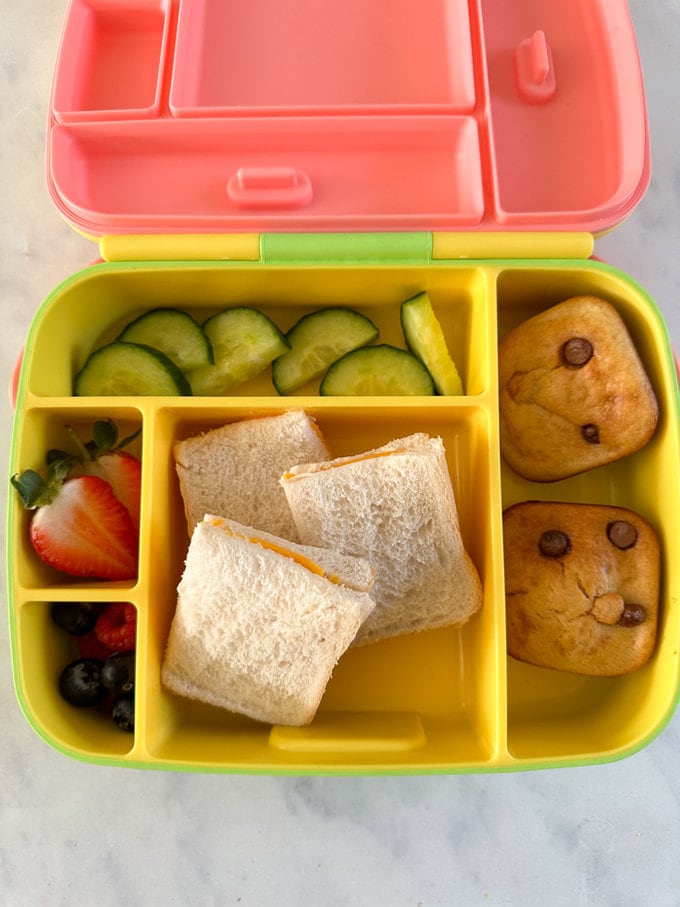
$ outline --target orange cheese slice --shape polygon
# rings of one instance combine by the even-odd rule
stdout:
[[[404,448],[373,452],[317,464],[311,472],[319,472],[339,468],[343,466],[369,460],[381,458],[406,452]],[[309,473],[302,473],[286,472],[283,476],[284,480],[290,481],[300,478]]]
[[[236,532],[221,519],[216,517],[209,520],[210,524],[220,529],[233,537],[241,539],[260,546],[266,549],[271,550],[281,555],[292,559],[301,566],[307,569],[314,574],[325,577],[330,581],[336,584],[339,584],[339,578],[334,575],[329,575],[320,565],[298,552],[293,551],[268,540],[257,537],[252,537]]]

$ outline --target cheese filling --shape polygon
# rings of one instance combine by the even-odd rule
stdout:
[[[346,458],[342,458],[332,461],[319,463],[311,470],[305,473],[286,472],[283,476],[284,481],[289,481],[302,478],[313,473],[325,471],[360,462],[405,453],[406,449],[401,448],[384,451],[378,451]]]
[[[223,520],[217,517],[213,517],[208,522],[233,537],[259,545],[278,554],[292,559],[301,566],[307,569],[314,574],[324,577],[334,584],[341,584],[338,575],[329,574],[317,563],[305,556],[268,540],[239,533],[235,531]]]

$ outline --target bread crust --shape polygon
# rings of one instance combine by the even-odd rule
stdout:
[[[585,675],[618,676],[641,668],[653,653],[657,631],[660,573],[660,549],[656,533],[645,519],[629,509],[605,505],[541,502],[525,502],[508,507],[503,516],[507,651],[518,660],[545,667]]]
[[[508,465],[522,477],[539,482],[559,480],[614,461],[637,451],[649,441],[657,425],[658,409],[656,397],[632,340],[621,318],[611,304],[594,296],[578,296],[567,300],[525,321],[502,339],[499,346],[500,436],[501,452]]]

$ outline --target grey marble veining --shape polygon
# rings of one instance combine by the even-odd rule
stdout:
[[[15,907],[91,904],[112,905],[367,905],[530,907],[678,907],[680,903],[680,714],[641,752],[612,765],[504,775],[362,778],[210,776],[116,770],[77,763],[48,748],[22,717],[12,689],[4,588],[0,624],[0,903]],[[3,130],[0,173],[0,360],[4,385],[39,304],[57,284],[96,256],[92,245],[69,229],[53,208],[44,187],[44,129],[54,55],[66,2],[0,0],[0,120]],[[633,276],[650,292],[665,315],[675,347],[680,346],[680,121],[680,1],[631,0],[647,85],[654,177],[649,192],[626,223],[596,243],[597,254]],[[3,392],[0,457],[5,476],[12,412]]]

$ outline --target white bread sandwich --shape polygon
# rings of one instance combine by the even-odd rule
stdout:
[[[214,513],[298,542],[297,532],[283,491],[279,483],[280,474],[292,464],[312,459],[325,460],[330,454],[315,420],[302,411],[298,410],[270,416],[246,418],[175,443],[173,451],[189,534],[206,513]]]
[[[366,561],[293,543],[222,518],[207,515],[192,534],[162,668],[162,684],[172,692],[274,724],[301,726],[312,721],[334,667],[375,605],[368,593],[373,581],[373,570]]]
[[[482,587],[476,570],[463,545],[454,495],[442,440],[423,433],[416,433],[360,455],[292,467],[281,479],[302,541],[367,559],[375,567],[376,575],[371,594],[377,606],[360,630],[355,644],[366,644],[389,637],[442,626],[462,624],[482,606]]]

